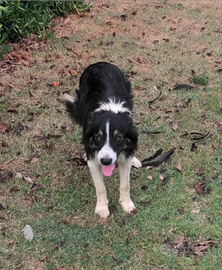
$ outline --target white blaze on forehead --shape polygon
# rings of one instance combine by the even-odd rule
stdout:
[[[104,145],[98,153],[98,159],[100,160],[102,158],[111,158],[112,160],[112,164],[114,164],[115,163],[117,159],[117,155],[114,151],[110,145],[110,134],[109,136],[110,128],[110,124],[108,121],[106,124],[106,141]]]
[[[120,112],[121,113],[129,112],[127,113],[131,114],[131,112],[128,108],[124,107],[125,102],[123,101],[116,101],[115,98],[109,98],[108,102],[100,102],[100,104],[99,108],[95,110],[95,112],[104,111],[111,111],[116,114]]]

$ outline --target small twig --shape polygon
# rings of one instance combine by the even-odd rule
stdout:
[[[210,134],[210,131],[209,131],[205,134],[197,132],[187,132],[181,135],[180,137],[186,137],[190,136],[190,139],[195,141],[204,139],[205,138]],[[197,136],[198,134],[199,136],[199,137]]]
[[[163,133],[160,131],[150,131],[146,129],[144,129],[140,132],[143,133],[150,135],[153,135]]]
[[[148,162],[156,158],[160,155],[161,155],[161,154],[163,150],[164,149],[161,149],[157,150],[155,154],[150,157],[143,160],[142,162],[143,164]]]
[[[159,99],[162,94],[162,90],[160,90],[155,86],[154,85],[154,90],[158,90],[159,92],[159,94],[155,99],[148,101],[148,104],[152,104],[153,103],[158,99]]]
[[[182,90],[180,89],[189,90],[196,88],[187,84],[179,84],[177,85],[172,89],[175,90]]]
[[[1,165],[0,164],[0,168],[2,168],[9,163],[15,159],[16,158],[13,158],[7,161]]]
[[[154,155],[149,158],[146,159],[142,161],[142,167],[153,166],[159,166],[163,161],[167,161],[167,160],[174,152],[176,148],[174,148],[176,147],[172,148],[168,151],[167,152],[162,154],[163,155],[159,155],[162,153],[162,149],[159,149]]]

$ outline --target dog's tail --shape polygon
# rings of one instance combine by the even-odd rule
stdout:
[[[67,111],[73,120],[74,120],[79,124],[81,125],[82,123],[82,114],[78,104],[78,99],[76,100],[71,96],[67,94],[64,94],[63,99],[65,103]]]

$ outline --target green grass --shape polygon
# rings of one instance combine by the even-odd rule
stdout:
[[[13,43],[18,41],[25,36],[35,35],[39,37],[47,40],[52,38],[54,34],[51,30],[51,26],[53,25],[52,20],[55,16],[64,16],[72,12],[80,13],[88,11],[92,5],[90,3],[86,3],[81,0],[79,1],[0,1],[0,58],[4,56],[10,49],[10,44],[8,45],[9,42]]]
[[[168,269],[188,270],[193,269],[220,269],[222,263],[221,254],[222,250],[221,179],[221,136],[222,132],[221,113],[222,87],[220,74],[211,67],[221,59],[219,48],[221,44],[218,33],[214,31],[219,27],[220,15],[213,6],[186,3],[182,6],[168,2],[163,4],[152,2],[147,5],[130,2],[127,4],[109,3],[109,7],[99,5],[84,16],[70,17],[74,24],[65,28],[71,34],[66,34],[67,38],[54,37],[41,51],[32,51],[30,62],[36,60],[36,64],[31,66],[19,64],[14,71],[2,69],[0,96],[0,168],[2,173],[12,172],[14,176],[0,181],[0,269],[128,269],[149,269],[153,270]],[[137,208],[137,213],[133,216],[124,213],[118,202],[119,184],[118,169],[112,177],[105,179],[108,195],[111,216],[105,221],[100,220],[94,213],[96,197],[92,180],[87,167],[77,165],[71,158],[84,153],[81,142],[81,129],[71,122],[65,111],[62,96],[66,92],[73,94],[78,85],[80,75],[89,64],[101,60],[110,61],[118,65],[129,78],[133,86],[134,100],[134,118],[140,135],[137,157],[142,160],[152,155],[160,148],[166,151],[173,147],[177,147],[169,161],[151,169],[131,169],[131,197]],[[174,246],[169,250],[164,242],[168,239],[173,243],[182,234],[194,244],[199,238],[215,242],[202,257],[184,253],[178,254]],[[21,230],[27,223],[34,229],[34,240],[30,242],[24,239]],[[194,142],[191,136],[181,136],[188,132],[211,133],[205,138]],[[209,191],[204,194],[198,194],[193,185],[204,182]],[[20,177],[25,171],[38,185],[36,189],[31,190],[32,185]],[[194,89],[171,90],[180,83],[195,85]],[[150,106],[149,101],[155,99],[159,93],[154,86],[162,90],[162,95]],[[151,131],[160,131],[160,134],[148,134],[141,132],[145,129]],[[4,123],[9,123],[12,129],[4,133]],[[174,121],[179,123],[176,131],[171,128]],[[198,81],[193,80],[192,69],[198,76]],[[59,87],[51,87],[54,81],[60,81]],[[196,151],[191,151],[191,146],[195,142],[197,147]],[[208,50],[212,51],[212,59],[205,54]],[[62,135],[57,138],[47,138],[47,135]],[[198,27],[203,24],[207,28],[201,32]],[[169,30],[174,23],[177,27],[176,31]],[[71,75],[69,70],[77,70],[77,75]],[[120,17],[123,13],[128,16],[125,21]],[[204,78],[208,78],[207,84],[201,82]],[[163,37],[168,38],[169,42],[162,41]],[[178,163],[182,168],[181,172],[177,169]],[[160,175],[164,177],[164,181],[160,181]],[[156,44],[152,40],[160,40]],[[137,9],[136,15],[131,14]]]
[[[192,82],[198,85],[206,85],[204,86],[208,85],[208,77],[205,75],[194,75],[192,79],[194,81]]]

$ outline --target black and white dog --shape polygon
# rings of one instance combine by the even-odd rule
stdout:
[[[83,127],[83,143],[85,147],[87,162],[89,168],[94,182],[97,196],[97,201],[95,213],[101,215],[99,216],[106,219],[109,215],[108,203],[106,189],[103,180],[103,176],[111,176],[117,162],[118,165],[120,178],[120,203],[125,211],[129,213],[135,209],[135,207],[130,197],[130,174],[131,166],[141,167],[141,163],[134,155],[137,148],[138,134],[132,120],[132,109],[133,105],[132,100],[131,85],[129,81],[126,81],[123,74],[117,66],[104,62],[100,62],[91,65],[84,71],[80,79],[80,89],[76,91],[76,99],[67,94],[64,95],[67,111],[74,120]]]

